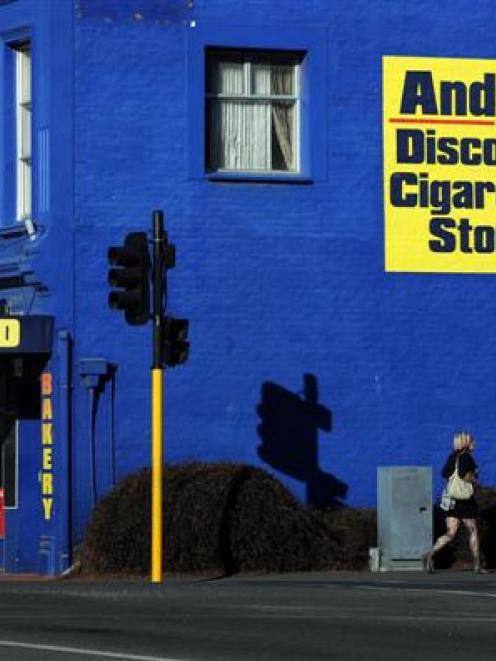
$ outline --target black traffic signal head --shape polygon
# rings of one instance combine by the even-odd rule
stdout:
[[[134,232],[128,234],[125,239],[124,246],[108,248],[108,263],[115,267],[108,270],[108,284],[112,287],[117,287],[118,291],[111,291],[108,297],[108,302],[110,309],[124,310],[127,323],[134,325],[146,324],[150,318],[150,302],[149,281],[150,259],[146,232]]]
[[[167,366],[172,367],[185,363],[189,355],[189,343],[187,338],[188,334],[189,322],[187,319],[177,319],[170,317],[165,317],[163,330],[164,334],[163,347],[163,361]]]
[[[168,242],[167,235],[166,236],[166,240],[164,250],[164,264],[165,268],[170,269],[175,267],[176,257],[175,245]]]

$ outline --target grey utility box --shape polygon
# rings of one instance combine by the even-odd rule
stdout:
[[[377,522],[378,544],[380,555],[379,567],[381,571],[400,570],[422,570],[421,556],[431,547],[433,522],[432,511],[432,467],[378,467],[377,472]]]

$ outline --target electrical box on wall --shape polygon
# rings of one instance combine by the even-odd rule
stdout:
[[[398,570],[422,570],[421,556],[430,548],[432,541],[432,467],[379,467],[377,471],[377,522],[378,544],[380,551],[380,571]]]

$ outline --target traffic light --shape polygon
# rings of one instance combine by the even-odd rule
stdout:
[[[163,301],[160,305],[167,307],[167,270],[175,267],[176,257],[175,245],[169,242],[167,232],[164,232],[163,237],[162,251],[161,254],[160,259],[157,259],[157,267],[159,271],[158,279],[161,282],[163,294]]]
[[[146,232],[134,232],[126,235],[124,246],[108,248],[108,261],[110,265],[117,267],[109,269],[108,276],[108,282],[111,287],[117,287],[118,291],[111,291],[108,297],[108,302],[110,309],[124,310],[126,322],[131,325],[139,325],[146,324],[150,318],[150,300],[149,281],[150,259]]]
[[[164,253],[164,264],[165,268],[174,268],[175,266],[176,256],[175,245],[169,242],[166,234]]]
[[[172,367],[185,363],[187,361],[189,353],[189,343],[187,338],[189,325],[188,319],[177,319],[170,317],[165,317],[163,330],[164,334],[163,353],[163,360],[167,366]]]

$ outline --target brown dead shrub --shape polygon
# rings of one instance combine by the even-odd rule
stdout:
[[[372,508],[341,508],[325,510],[319,514],[324,523],[335,538],[339,540],[343,553],[342,563],[339,569],[358,570],[365,569],[368,565],[369,548],[377,546],[377,517],[376,510]]]
[[[353,530],[357,526],[369,529],[369,520],[361,514],[352,514],[353,510],[322,514],[303,507],[276,478],[264,470],[250,466],[231,463],[209,464],[194,462],[164,468],[163,546],[165,570],[172,572],[219,572],[225,574],[246,571],[277,572],[345,568],[362,564],[369,534]],[[150,470],[144,469],[125,479],[97,505],[85,534],[81,550],[81,560],[84,572],[100,574],[148,574],[150,566]],[[358,562],[354,557],[355,552],[360,556]]]

